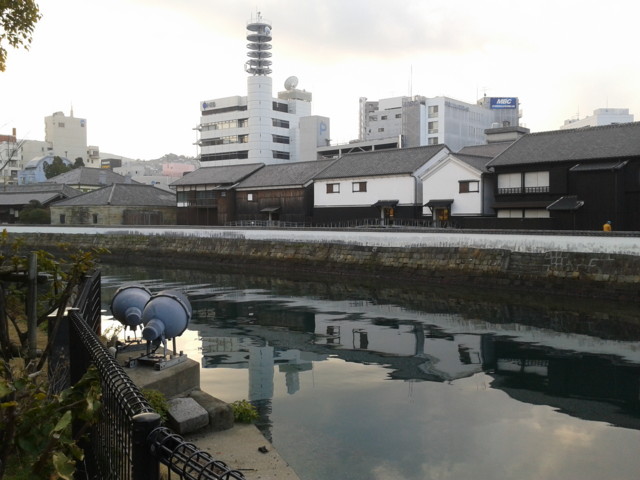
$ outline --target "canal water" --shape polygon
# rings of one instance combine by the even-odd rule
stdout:
[[[118,288],[129,283],[143,284],[153,292],[175,288],[188,296],[194,311],[188,330],[176,340],[177,347],[201,365],[201,389],[227,402],[248,399],[260,411],[259,428],[303,480],[346,479],[479,479],[524,480],[535,479],[626,480],[638,478],[640,434],[640,317],[637,307],[619,302],[603,304],[584,299],[577,301],[534,293],[519,295],[429,287],[401,287],[383,282],[321,280],[305,281],[272,276],[103,265],[102,274],[104,315],[110,318],[109,301]]]

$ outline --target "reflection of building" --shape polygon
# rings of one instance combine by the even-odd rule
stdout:
[[[274,370],[274,348],[268,345],[263,347],[249,347],[249,401],[259,400],[272,399],[274,388],[273,382]]]
[[[551,395],[606,401],[621,402],[635,406],[640,406],[640,365],[628,363],[610,355],[601,355],[586,353],[571,353],[561,352],[548,348],[495,338],[493,342],[494,362],[489,368],[494,368],[496,377],[501,377],[500,386],[506,388],[523,388],[542,391]]]

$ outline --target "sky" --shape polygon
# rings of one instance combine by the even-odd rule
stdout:
[[[44,141],[44,118],[58,111],[87,120],[87,144],[99,147],[101,152],[137,159],[154,159],[170,153],[196,157],[196,127],[200,119],[200,101],[246,94],[246,24],[259,13],[272,24],[273,81],[274,97],[291,75],[299,79],[298,87],[313,94],[312,114],[331,118],[331,141],[343,143],[358,137],[358,108],[360,96],[373,100],[405,95],[444,96],[471,103],[484,96],[520,97],[521,124],[534,132],[558,129],[567,119],[583,118],[599,108],[626,108],[640,122],[640,64],[637,60],[639,3],[626,0],[539,0],[531,3],[508,0],[261,0],[37,0],[42,16],[35,29],[29,50],[9,48],[6,72],[0,72],[0,134],[10,134],[15,127],[19,138]]]

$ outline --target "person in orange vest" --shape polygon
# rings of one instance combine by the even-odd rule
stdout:
[[[603,231],[607,232],[611,232],[612,230],[612,223],[611,221],[607,221],[603,226]]]

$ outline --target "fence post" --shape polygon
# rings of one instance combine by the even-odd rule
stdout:
[[[150,433],[161,424],[161,418],[159,414],[151,412],[144,412],[136,415],[132,417],[132,480],[157,480],[159,477],[159,460],[152,455],[150,445],[147,444],[147,439]]]

